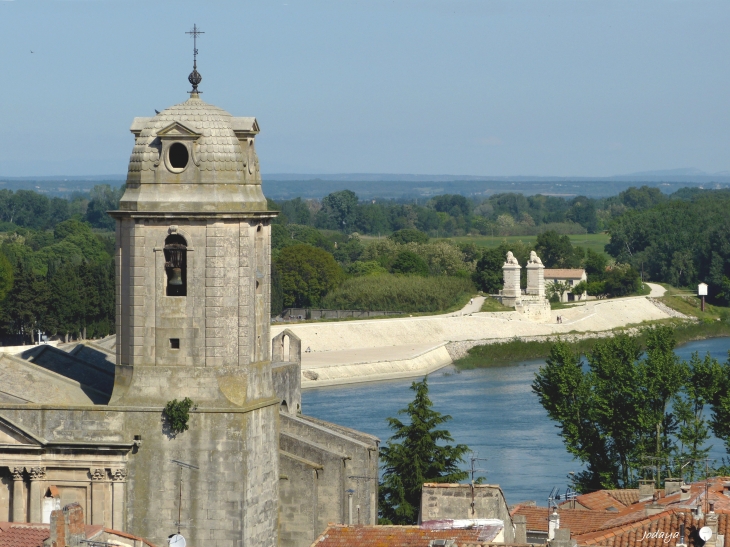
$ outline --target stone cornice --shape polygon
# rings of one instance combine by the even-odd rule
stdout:
[[[152,211],[137,211],[116,210],[107,212],[111,217],[120,219],[124,218],[143,219],[188,219],[192,220],[203,219],[228,219],[243,220],[252,218],[261,219],[272,219],[279,215],[279,211],[245,211],[223,212],[174,212]]]

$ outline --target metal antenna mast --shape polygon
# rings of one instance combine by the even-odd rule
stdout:
[[[202,80],[202,76],[198,73],[197,68],[197,56],[198,52],[197,45],[197,36],[205,32],[199,30],[195,24],[191,31],[185,33],[193,36],[194,42],[194,63],[193,70],[190,74],[188,78],[189,81],[193,87],[191,93],[197,94],[201,92],[197,88]]]
[[[177,527],[177,532],[179,535],[182,523],[181,519],[182,499],[183,468],[198,470],[200,468],[194,465],[177,460],[171,459],[170,461],[175,464],[179,466],[180,470],[179,481],[179,498],[178,515],[178,519],[176,523]]]
[[[487,458],[479,458],[477,452],[472,452],[470,458],[470,475],[471,479],[470,483],[471,495],[471,504],[470,504],[472,516],[475,514],[475,474],[479,471],[486,471],[486,469],[479,468],[475,467],[476,462],[481,461],[487,461]]]

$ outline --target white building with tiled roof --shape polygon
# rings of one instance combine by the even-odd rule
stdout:
[[[547,267],[544,271],[544,280],[546,288],[553,283],[566,283],[571,287],[573,287],[582,281],[587,281],[587,276],[584,269],[549,269]],[[585,292],[581,295],[576,295],[569,291],[565,291],[562,296],[561,301],[564,302],[585,300],[588,296]]]

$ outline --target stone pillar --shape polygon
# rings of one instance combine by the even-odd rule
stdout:
[[[704,547],[717,547],[718,529],[718,516],[714,510],[714,503],[710,501],[709,506],[709,511],[705,518],[705,525],[711,529],[712,533],[711,537],[705,542]]]
[[[513,307],[517,304],[521,302],[520,273],[521,269],[519,264],[510,251],[508,254],[507,261],[503,266],[504,286],[502,293],[502,304],[509,307]]]
[[[91,496],[92,500],[91,509],[90,524],[105,526],[105,505],[104,501],[105,495],[105,484],[106,474],[105,469],[100,468],[90,469],[91,477]]]
[[[112,511],[112,528],[121,531],[126,531],[125,513],[125,485],[127,473],[126,469],[115,469],[112,473],[112,502],[113,506]]]
[[[545,298],[544,266],[540,263],[528,262],[526,267],[527,271],[527,294],[534,295]]]
[[[27,522],[27,518],[25,498],[24,471],[24,467],[13,467],[11,470],[13,474],[13,493],[12,504],[13,508],[12,517],[12,522]]]
[[[34,523],[40,523],[42,519],[41,494],[42,486],[42,482],[46,477],[46,467],[33,467],[29,469],[30,479],[30,493],[29,522]]]
[[[513,522],[515,527],[514,538],[514,542],[517,544],[526,544],[527,542],[526,528],[527,524],[527,520],[525,515],[517,515],[513,518]]]

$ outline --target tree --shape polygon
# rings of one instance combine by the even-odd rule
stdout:
[[[416,229],[403,229],[395,232],[388,236],[388,238],[397,243],[404,244],[413,242],[418,243],[427,243],[429,239],[428,235]]]
[[[549,230],[538,235],[536,241],[535,250],[547,268],[574,268],[579,266],[582,256],[582,249],[573,247],[569,237],[566,235],[561,236],[555,230]]]
[[[593,403],[592,378],[583,372],[580,356],[572,351],[569,344],[559,339],[552,346],[545,366],[540,369],[531,388],[537,395],[548,416],[559,424],[560,434],[569,453],[586,464],[587,469],[575,475],[574,482],[580,491],[588,491],[600,489],[607,478],[615,476],[615,463],[610,458],[606,444],[607,439],[602,436],[598,426],[592,416]]]
[[[710,427],[704,416],[705,408],[715,399],[720,387],[723,371],[717,360],[712,358],[709,353],[702,360],[696,351],[691,357],[689,364],[685,369],[685,381],[681,394],[676,397],[672,404],[679,423],[677,437],[680,444],[679,449],[679,460],[684,468],[674,472],[673,476],[684,476],[688,483],[694,482],[704,468],[701,461],[707,457],[712,446],[707,446],[706,442],[710,439]]]
[[[429,272],[428,264],[417,254],[408,250],[404,250],[399,252],[392,264],[391,269],[393,273],[407,274],[411,274],[423,276],[427,276]]]
[[[120,200],[125,190],[125,184],[119,188],[112,188],[107,184],[102,185],[95,185],[90,192],[90,200],[87,207],[86,216],[86,220],[94,227],[112,231],[115,227],[115,220],[107,214],[107,211],[118,209]]]
[[[670,403],[677,395],[685,382],[687,365],[681,362],[674,352],[676,344],[672,328],[665,326],[660,326],[646,331],[646,346],[645,357],[641,363],[641,372],[642,378],[645,415],[649,426],[653,426],[656,432],[654,456],[658,460],[668,458],[671,447],[669,436],[675,425],[675,417],[668,412]],[[651,449],[647,446],[647,453]]]
[[[288,307],[309,307],[318,305],[321,298],[342,281],[344,274],[332,255],[321,249],[316,248],[309,245],[300,244],[287,247],[281,250],[276,261],[276,266],[280,273],[283,296],[283,306]]]
[[[562,301],[564,293],[570,291],[572,287],[569,281],[553,281],[548,283],[547,282],[545,289],[547,297],[552,301]]]
[[[601,281],[605,277],[606,269],[608,262],[608,258],[605,254],[593,251],[592,249],[587,249],[584,267],[587,277],[591,281]]]
[[[554,344],[545,366],[540,369],[532,386],[551,419],[557,422],[567,450],[586,465],[586,469],[574,477],[576,487],[583,492],[603,488],[631,487],[635,482],[636,474],[647,454],[664,459],[675,453],[673,437],[676,421],[670,410],[670,404],[686,383],[686,365],[679,362],[673,352],[674,342],[670,327],[659,327],[645,332],[647,351],[643,358],[638,338],[622,334],[596,343],[587,356],[588,370],[583,370],[580,357],[572,352],[568,344],[559,341]],[[727,416],[723,415],[719,421],[730,415],[730,404]]]
[[[2,302],[13,287],[13,269],[12,265],[6,256],[2,253],[0,253],[0,302]]]
[[[419,382],[413,382],[411,388],[415,393],[415,399],[397,413],[408,416],[408,424],[396,418],[388,418],[388,423],[394,434],[380,451],[383,473],[379,490],[381,523],[404,525],[415,524],[419,515],[422,486],[425,482],[452,483],[465,480],[469,474],[459,469],[458,465],[463,462],[469,447],[463,444],[451,445],[453,438],[447,430],[437,428],[451,419],[449,415],[443,415],[432,409],[432,403],[428,396],[427,377]]]
[[[358,203],[358,198],[356,194],[349,190],[344,190],[329,194],[322,199],[322,208],[317,214],[317,227],[339,230],[348,233],[356,230],[355,221]]]

